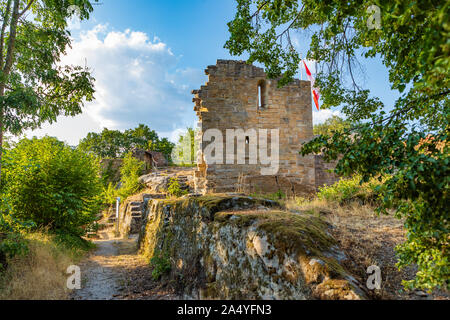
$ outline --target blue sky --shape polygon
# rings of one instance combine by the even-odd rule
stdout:
[[[235,0],[193,0],[187,1],[175,0],[161,1],[139,0],[100,0],[100,4],[94,6],[94,11],[89,21],[78,23],[75,19],[72,24],[73,46],[61,63],[87,65],[91,68],[96,79],[96,100],[87,104],[83,114],[73,118],[60,117],[56,123],[43,125],[41,129],[25,133],[28,136],[49,134],[74,145],[90,131],[100,132],[104,127],[122,130],[136,126],[140,123],[146,124],[161,135],[174,139],[181,129],[195,124],[196,118],[193,109],[191,90],[199,88],[207,79],[203,70],[209,65],[214,64],[217,59],[245,59],[246,57],[231,57],[223,46],[228,37],[227,22],[233,18],[235,11]],[[364,62],[365,76],[365,84],[388,105],[398,96],[389,89],[388,76],[379,59]],[[321,122],[333,114],[339,114],[339,110],[324,110],[314,113],[314,123]],[[297,43],[306,54],[305,41]]]

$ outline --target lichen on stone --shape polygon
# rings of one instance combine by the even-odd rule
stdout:
[[[198,297],[212,299],[289,299],[340,298],[345,299],[351,296],[363,298],[363,294],[355,289],[355,285],[347,281],[350,276],[340,264],[336,257],[336,242],[326,231],[328,225],[318,217],[285,212],[274,202],[242,196],[221,194],[182,199],[153,200],[149,203],[145,228],[140,237],[141,251],[149,260],[156,251],[168,255],[173,263],[169,277],[177,280],[177,289],[187,297]],[[333,293],[327,294],[324,288],[334,280],[339,281],[340,287],[332,287]]]

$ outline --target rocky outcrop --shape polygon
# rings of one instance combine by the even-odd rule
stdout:
[[[146,211],[148,202],[152,199],[163,199],[166,197],[165,194],[154,194],[142,193],[140,194],[134,195],[125,200],[121,205],[119,211],[119,232],[122,237],[126,237],[133,234],[137,234],[140,232],[142,225],[142,221],[143,215]],[[114,227],[116,222],[115,215],[114,212],[108,219]]]
[[[192,175],[183,175],[172,173],[174,174],[156,173],[151,173],[146,175],[139,177],[139,182],[144,185],[153,192],[158,193],[163,193],[167,191],[170,179],[177,179],[179,183],[182,190],[187,190],[188,192],[193,190],[193,179]]]
[[[365,295],[354,278],[339,263],[346,257],[327,230],[328,226],[319,218],[306,214],[297,214],[283,211],[276,202],[237,195],[207,195],[174,200],[150,200],[143,218],[143,224],[139,239],[140,249],[147,258],[158,257],[153,260],[171,264],[171,269],[167,277],[176,285],[178,290],[185,298],[218,299],[364,299]]]

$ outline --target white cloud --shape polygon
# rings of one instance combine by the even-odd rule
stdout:
[[[191,125],[195,119],[190,91],[200,86],[206,78],[201,70],[178,67],[179,57],[175,56],[166,43],[155,36],[152,41],[146,33],[131,30],[119,31],[111,31],[107,25],[98,25],[91,30],[81,33],[80,38],[72,42],[72,47],[62,59],[61,64],[86,65],[92,69],[96,88],[95,101],[86,104],[83,115],[70,119],[60,117],[57,124],[49,125],[44,125],[42,129],[33,131],[27,135],[42,135],[46,133],[53,135],[74,145],[90,131],[101,131],[103,127],[122,130],[133,127],[140,123],[146,124],[157,132],[170,134],[173,130]]]
[[[318,111],[313,111],[313,124],[319,124],[324,122],[329,118],[330,118],[334,115],[338,116],[342,118],[346,118],[345,117],[339,110],[332,111],[334,110],[327,109],[323,109]]]
[[[180,69],[179,62],[180,58],[175,55],[166,44],[156,36],[151,40],[146,33],[131,30],[119,31],[111,31],[108,25],[97,25],[92,29],[81,33],[79,39],[73,41],[72,47],[62,59],[61,64],[87,65],[92,69],[96,88],[95,101],[86,104],[83,114],[73,117],[58,117],[58,121],[52,125],[46,124],[43,128],[26,133],[27,136],[42,136],[46,134],[57,137],[75,146],[90,131],[100,132],[104,127],[121,130],[134,127],[141,123],[147,124],[161,135],[167,137],[172,141],[176,141],[180,132],[187,127],[196,124],[197,119],[193,109],[191,90],[198,88],[207,80],[202,70],[186,67]],[[327,109],[313,112],[313,124],[321,123],[333,115],[343,116],[341,112]],[[314,74],[314,63],[307,60],[308,67]],[[303,80],[307,79],[303,67]]]

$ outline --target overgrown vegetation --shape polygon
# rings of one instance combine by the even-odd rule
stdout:
[[[150,129],[147,125],[139,124],[139,126],[133,129],[128,129],[123,132],[118,130],[110,130],[106,128],[100,133],[90,132],[85,138],[81,140],[78,146],[79,149],[85,152],[92,153],[101,158],[123,158],[131,151],[135,148],[160,152],[161,151],[170,162],[172,150],[175,145],[166,138],[159,138],[158,134],[153,130]]]
[[[153,268],[152,272],[152,276],[154,280],[158,280],[160,279],[162,275],[167,274],[171,269],[171,265],[169,257],[167,253],[164,253],[159,250],[155,250],[154,254],[150,261],[150,264]]]
[[[315,124],[313,128],[313,131],[314,135],[331,135],[335,132],[341,132],[345,130],[345,129],[349,129],[352,125],[351,121],[342,119],[341,117],[334,115],[333,116],[325,120],[325,122],[319,124]]]
[[[198,130],[191,127],[187,127],[185,132],[179,135],[178,140],[174,147],[172,151],[172,160],[174,165],[185,167],[195,166],[197,161],[196,157],[198,150],[198,144],[196,140],[196,135],[198,134]]]
[[[139,181],[139,177],[144,173],[145,169],[145,163],[134,157],[131,152],[130,152],[125,155],[120,171],[121,175],[121,179],[118,185],[114,185],[113,183],[109,183],[103,190],[102,196],[104,204],[114,204],[118,196],[124,199],[137,192],[142,188],[142,184]]]
[[[27,249],[26,254],[20,254],[8,259],[9,264],[7,269],[0,272],[0,300],[11,299],[16,300],[27,299],[40,300],[67,299],[69,292],[66,285],[67,277],[66,271],[69,266],[77,263],[84,254],[92,245],[78,237],[72,237],[72,240],[65,239],[63,242],[55,235],[45,232],[28,232],[23,234],[23,241]],[[83,241],[82,245],[71,241]]]
[[[375,2],[380,14],[376,22],[373,10],[368,10],[374,3],[370,1],[346,1],[238,0],[236,16],[229,24],[230,38],[224,46],[234,55],[249,54],[248,62],[259,62],[264,65],[270,78],[280,78],[278,84],[282,86],[290,82],[298,69],[301,54],[291,41],[291,32],[305,33],[311,41],[306,57],[319,62],[316,86],[320,87],[323,108],[340,107],[346,118],[356,124],[339,132],[321,135],[308,143],[300,150],[303,155],[322,152],[326,160],[339,160],[335,173],[347,176],[357,173],[362,175],[362,182],[367,182],[372,178],[388,179],[376,190],[382,194],[378,211],[384,213],[394,210],[397,217],[403,217],[408,231],[407,240],[397,248],[400,267],[417,264],[418,270],[415,279],[404,283],[409,288],[450,288],[449,234],[448,211],[450,173],[448,140],[450,107],[448,96],[450,92],[450,54],[448,17],[450,13],[449,1],[391,1]],[[388,73],[391,89],[399,92],[399,97],[388,106],[362,86],[355,71],[358,56],[364,59],[380,57]]]
[[[65,1],[49,1],[9,0],[0,2],[0,145],[0,180],[1,178],[1,161],[4,133],[9,133],[17,135],[28,129],[35,129],[47,121],[51,123],[56,121],[58,115],[73,116],[81,113],[85,101],[91,101],[94,97],[94,80],[88,68],[74,65],[61,65],[61,58],[71,44],[72,39],[69,29],[68,20],[76,13],[81,20],[88,19],[93,7],[89,0]],[[77,10],[69,10],[72,4],[77,5]]]
[[[8,263],[8,259],[9,259],[17,255],[26,254],[28,251],[28,247],[27,247],[23,237],[23,231],[29,229],[35,225],[31,222],[27,223],[24,223],[16,220],[9,215],[3,213],[3,211],[0,211],[0,272],[6,268]]]
[[[167,190],[168,194],[174,197],[180,197],[188,193],[188,191],[186,190],[181,189],[180,185],[177,178],[170,178],[169,181]]]
[[[368,203],[373,204],[377,202],[379,194],[378,189],[382,184],[377,179],[373,179],[366,183],[361,183],[361,175],[356,175],[351,178],[342,179],[330,186],[319,187],[319,191],[317,194],[318,199],[321,200],[336,202],[342,205],[354,201],[364,204]]]
[[[6,151],[3,164],[4,172],[1,191],[2,197],[6,200],[3,213],[23,222],[31,221],[38,227],[46,227],[53,231],[61,231],[77,235],[84,235],[84,227],[94,221],[101,205],[100,198],[101,186],[98,159],[72,148],[54,138],[45,137],[41,139],[23,139],[13,148]]]
[[[33,249],[30,245],[30,236],[38,230],[45,230],[45,234],[40,232],[41,236],[51,240],[53,246],[63,247],[70,251],[77,252],[84,251],[92,248],[91,243],[80,238],[94,222],[101,206],[101,184],[98,159],[70,147],[54,138],[46,137],[40,139],[23,139],[3,152],[5,155],[2,160],[3,168],[3,176],[0,189],[0,264],[7,277],[16,277],[13,270],[20,270],[24,272],[37,272],[30,269],[23,271],[21,264],[36,267]],[[7,292],[21,289],[7,286]],[[12,297],[16,296],[11,292]]]

